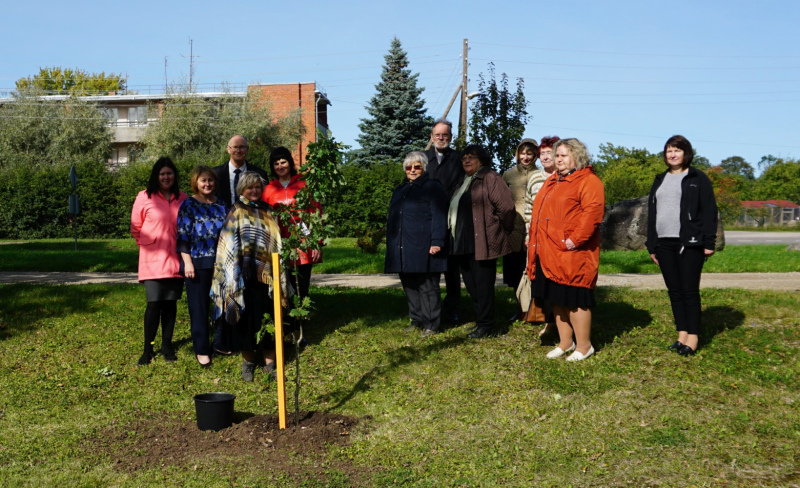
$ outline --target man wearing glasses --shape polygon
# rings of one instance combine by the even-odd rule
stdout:
[[[220,198],[228,208],[234,204],[237,198],[236,187],[240,176],[247,171],[253,171],[260,175],[265,182],[269,179],[267,173],[262,169],[252,165],[248,165],[246,161],[246,156],[249,148],[247,140],[240,135],[235,135],[229,141],[227,147],[227,151],[230,156],[229,162],[220,165],[213,168],[217,176],[217,193]]]
[[[461,163],[462,152],[452,149],[450,145],[452,140],[452,122],[440,118],[434,125],[431,134],[432,147],[424,153],[429,160],[427,171],[432,179],[439,180],[447,193],[448,199],[452,197],[462,180],[465,172]],[[443,303],[443,318],[453,324],[457,324],[459,320],[458,311],[461,289],[461,283],[460,270],[455,259],[448,257],[448,268],[445,274],[446,294]]]

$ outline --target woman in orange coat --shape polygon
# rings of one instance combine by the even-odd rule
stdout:
[[[552,302],[560,339],[559,345],[547,354],[547,358],[557,358],[575,350],[566,360],[571,361],[583,360],[594,353],[590,338],[591,322],[591,309],[595,304],[593,293],[598,277],[600,233],[599,227],[604,215],[604,186],[589,164],[590,157],[584,144],[573,138],[558,141],[554,146],[557,177],[549,177],[534,199],[531,218],[527,272],[532,282],[532,296]]]

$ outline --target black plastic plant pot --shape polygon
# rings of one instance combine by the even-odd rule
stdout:
[[[218,431],[232,426],[235,395],[227,393],[218,392],[199,394],[194,396],[196,411],[198,429],[205,431],[209,430]]]

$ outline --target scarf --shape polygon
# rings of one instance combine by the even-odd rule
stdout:
[[[477,171],[471,176],[465,176],[464,181],[457,191],[455,193],[451,199],[448,214],[448,224],[452,237],[455,238],[458,210],[458,204],[460,199],[469,188],[472,181],[477,173]]]
[[[233,206],[220,232],[210,296],[214,306],[213,316],[215,320],[224,314],[226,322],[234,325],[238,322],[245,307],[244,298],[245,283],[255,281],[268,285],[269,295],[273,297],[272,253],[279,253],[281,248],[281,240],[278,226],[267,207],[261,202],[251,202],[240,197],[240,201]],[[286,306],[288,297],[294,293],[282,271],[280,281],[282,292],[282,305]]]

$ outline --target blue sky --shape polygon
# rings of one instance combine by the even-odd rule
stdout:
[[[332,101],[328,122],[338,140],[354,146],[360,119],[366,116],[364,107],[372,96],[392,36],[398,36],[408,53],[412,70],[419,73],[429,114],[440,117],[460,79],[462,39],[469,38],[470,92],[477,88],[477,77],[491,61],[512,79],[523,77],[531,116],[525,136],[537,138],[550,134],[580,138],[595,155],[601,142],[659,151],[668,137],[679,132],[690,139],[699,153],[714,163],[737,154],[755,166],[764,154],[800,159],[800,2],[767,0],[761,1],[647,0],[631,1],[491,2],[461,1],[350,2],[228,1],[48,2],[34,0],[0,7],[4,21],[0,36],[0,92],[13,89],[15,79],[36,73],[40,66],[59,66],[128,74],[130,89],[144,91],[163,88],[165,55],[170,82],[189,78],[189,39],[194,39],[195,79],[203,89],[218,83],[317,81]],[[449,117],[458,118],[457,107]]]

